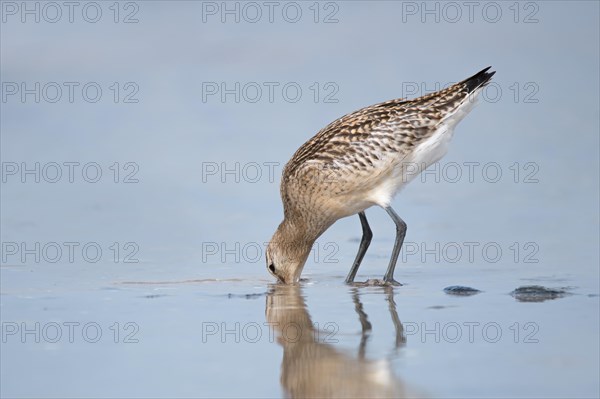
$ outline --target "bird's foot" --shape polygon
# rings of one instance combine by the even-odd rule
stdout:
[[[402,284],[392,279],[389,281],[384,280],[380,279],[369,279],[363,282],[346,282],[350,285],[357,287],[372,287],[393,286],[402,286]]]
[[[382,286],[384,283],[384,281],[379,279],[369,279],[365,281],[357,281],[347,282],[347,285],[348,284],[355,287],[365,287]]]
[[[392,278],[388,279],[384,279],[384,283],[385,285],[394,286],[400,286],[404,285]]]

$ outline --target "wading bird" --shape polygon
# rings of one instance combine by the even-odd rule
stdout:
[[[359,215],[363,233],[358,252],[346,280],[351,284],[373,237],[364,211],[375,204],[384,208],[396,225],[396,238],[389,264],[383,279],[385,284],[401,285],[392,278],[407,229],[406,224],[391,207],[392,199],[399,190],[420,172],[439,160],[445,155],[455,127],[472,109],[479,94],[495,73],[488,67],[469,78],[440,91],[411,100],[397,99],[369,106],[344,116],[332,122],[299,148],[284,168],[280,188],[284,209],[284,218],[274,234],[267,248],[266,257],[268,271],[280,281],[288,284],[298,282],[303,268],[315,240],[337,220],[355,214]]]

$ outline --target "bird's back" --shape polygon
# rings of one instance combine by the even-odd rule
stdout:
[[[494,73],[487,68],[473,76],[443,90],[411,100],[397,99],[366,107],[335,120],[320,131],[298,149],[284,169],[281,188],[284,205],[289,206],[301,196],[306,205],[312,208],[327,201],[324,208],[335,209],[336,217],[343,217],[360,211],[374,204],[386,205],[403,184],[410,180],[410,176],[406,176],[406,165],[412,165],[409,171],[414,171],[414,167],[425,168],[443,156],[455,126],[471,110],[480,91],[490,80]]]

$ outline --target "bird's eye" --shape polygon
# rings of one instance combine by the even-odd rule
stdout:
[[[273,263],[270,263],[268,267],[271,272],[274,273],[275,273],[275,267]]]

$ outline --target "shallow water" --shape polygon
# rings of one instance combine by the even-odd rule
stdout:
[[[139,23],[115,23],[107,2],[100,22],[21,23],[10,16],[1,26],[1,81],[18,83],[97,82],[104,94],[95,104],[79,97],[52,102],[40,91],[40,102],[9,95],[0,105],[2,161],[0,303],[2,327],[0,366],[1,397],[187,397],[376,396],[415,397],[599,397],[599,242],[598,2],[529,2],[515,21],[514,9],[502,3],[502,19],[494,24],[475,14],[475,21],[439,22],[411,14],[413,2],[337,2],[337,23],[313,23],[311,4],[302,2],[303,19],[298,22],[221,23],[218,15],[202,22],[203,2],[158,2],[137,2]],[[278,189],[279,173],[295,149],[330,120],[362,106],[400,96],[412,97],[471,75],[490,63],[498,72],[494,79],[501,94],[495,99],[492,91],[458,128],[448,156],[413,182],[393,202],[409,228],[395,275],[403,287],[347,286],[343,282],[358,247],[361,229],[357,216],[341,220],[317,240],[298,287],[276,286],[264,268],[264,247],[282,217]],[[356,279],[363,282],[383,277],[393,243],[393,224],[382,209],[367,210],[374,238]],[[280,94],[251,103],[247,96],[203,96],[206,83],[299,84],[304,95],[295,103]],[[537,8],[535,23],[520,23]],[[134,104],[122,101],[137,86]],[[454,285],[481,291],[472,295],[465,294]],[[53,184],[56,162],[63,175]],[[336,9],[322,7],[319,19]],[[522,289],[536,285],[551,291]],[[120,18],[133,10],[122,8]]]
[[[37,282],[28,276],[40,273],[36,269],[3,268],[3,281],[21,289],[4,289],[2,302],[4,329],[8,329],[7,320],[18,321],[19,332],[7,336],[3,349],[5,396],[107,396],[297,396],[337,394],[382,396],[444,396],[477,397],[488,391],[503,396],[592,396],[596,385],[597,320],[590,316],[597,310],[597,299],[584,287],[574,289],[570,297],[537,303],[518,302],[508,293],[519,281],[510,273],[494,272],[497,282],[484,284],[490,273],[463,268],[447,273],[442,265],[427,272],[417,267],[404,267],[400,275],[406,275],[407,284],[400,288],[382,287],[353,288],[342,284],[337,273],[312,275],[301,286],[289,287],[271,284],[266,278],[225,278],[211,281],[212,272],[190,271],[198,280],[164,282],[162,272],[144,266],[146,281],[130,281],[141,274],[106,265],[101,273],[112,277],[90,283],[99,270],[92,268],[82,275]],[[467,279],[480,282],[485,292],[471,297],[450,296],[442,291],[445,281]],[[48,276],[69,275],[76,265],[45,267]],[[35,343],[36,334],[22,335],[24,328],[35,329],[35,323],[40,323],[40,343]],[[47,342],[55,339],[57,327],[63,334],[56,343]],[[81,323],[73,326],[71,343],[68,322]],[[556,285],[542,277],[540,283]]]

